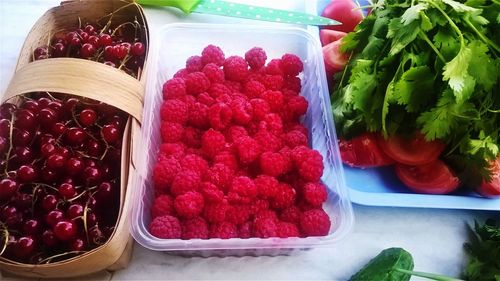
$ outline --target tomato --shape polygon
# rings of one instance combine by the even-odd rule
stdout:
[[[323,29],[321,30],[320,31],[320,39],[322,46],[324,46],[330,43],[338,40],[343,38],[347,33],[339,31],[327,29]]]
[[[353,31],[355,27],[363,18],[362,12],[355,3],[351,0],[332,0],[324,9],[321,15],[328,18],[333,19],[342,23],[341,25],[333,25],[325,28],[345,32],[349,32]]]
[[[383,152],[378,145],[376,135],[373,133],[365,133],[350,140],[340,140],[339,145],[340,152],[343,163],[344,163],[352,167],[359,167],[363,168],[384,166],[392,164],[395,162]]]
[[[491,178],[489,182],[483,181],[480,186],[477,187],[476,190],[478,193],[485,197],[494,198],[500,198],[500,158],[497,158],[492,164],[490,167],[492,174]]]
[[[379,144],[386,154],[397,162],[408,165],[421,165],[431,163],[438,158],[445,148],[445,144],[438,140],[432,141],[426,141],[424,135],[418,131],[412,138],[407,138],[400,136],[392,136],[386,139],[381,136],[379,138]]]
[[[328,77],[331,77],[333,74],[342,70],[348,61],[349,57],[347,54],[341,52],[339,49],[342,40],[338,40],[328,44],[322,48],[326,72]]]
[[[416,166],[405,165],[399,163],[395,165],[395,170],[398,177],[404,184],[412,190],[419,193],[434,194],[447,194],[457,189],[460,184],[459,180],[445,163],[439,159],[427,164]]]

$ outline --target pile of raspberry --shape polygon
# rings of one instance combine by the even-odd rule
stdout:
[[[301,125],[300,118],[307,112],[308,101],[299,94],[301,90],[301,81],[298,75],[303,69],[303,63],[297,55],[287,54],[278,59],[272,59],[266,65],[267,55],[263,49],[256,47],[246,52],[244,57],[236,56],[226,57],[219,47],[208,44],[199,56],[193,56],[187,59],[185,68],[180,70],[163,85],[163,102],[160,112],[162,141],[153,175],[155,198],[151,211],[150,234],[160,238],[169,239],[250,238],[326,236],[332,223],[322,207],[327,198],[327,190],[319,180],[323,173],[323,159],[319,152],[309,148],[308,129]]]

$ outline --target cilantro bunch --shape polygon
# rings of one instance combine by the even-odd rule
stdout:
[[[354,32],[348,34],[343,40],[341,51],[351,53],[350,58],[344,72],[336,74],[332,95],[332,107],[338,133],[342,137],[348,139],[366,131],[381,131],[384,135],[401,134],[411,134],[418,130],[424,133],[427,140],[440,139],[446,143],[445,159],[456,169],[467,172],[473,170],[484,178],[489,178],[488,161],[495,159],[499,153],[500,109],[500,0],[469,0],[464,3],[451,0],[381,0],[372,6],[372,13],[357,26]]]

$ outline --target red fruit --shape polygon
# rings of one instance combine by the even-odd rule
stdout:
[[[201,70],[203,66],[200,56],[192,56],[188,58],[186,62],[186,67],[185,69],[189,72],[194,72],[201,71]]]
[[[186,171],[181,171],[177,174],[173,180],[171,188],[171,193],[175,196],[181,195],[186,193],[190,191],[197,191],[201,182],[200,174],[196,172],[188,170],[184,170]]]
[[[155,199],[151,208],[151,213],[152,219],[156,218],[157,217],[169,215],[174,215],[175,212],[174,207],[174,202],[171,196],[169,195],[165,195],[165,194],[159,196]]]
[[[96,52],[96,50],[95,46],[89,43],[84,43],[80,50],[80,54],[81,58],[90,58],[94,56]]]
[[[268,152],[264,152],[260,157],[260,166],[262,173],[270,176],[277,177],[282,175],[286,172],[287,162],[286,164],[286,159],[280,153]]]
[[[200,191],[204,197],[205,201],[208,202],[215,203],[221,203],[224,197],[224,193],[213,184],[208,182],[202,182],[200,186]]]
[[[283,94],[279,91],[267,90],[261,94],[261,98],[266,101],[269,105],[272,112],[279,112],[283,109],[285,102]]]
[[[84,215],[84,207],[80,204],[73,204],[69,206],[66,212],[66,217],[71,220],[74,219],[75,219]]]
[[[34,239],[31,237],[26,236],[28,237],[20,237],[17,241],[14,247],[14,252],[15,256],[19,258],[23,258],[31,256],[34,252],[36,247],[36,243]]]
[[[358,7],[354,1],[338,0],[332,0],[325,8],[321,14],[322,16],[338,21],[342,23],[341,25],[334,25],[326,27],[326,28],[344,32],[349,32],[353,31],[355,27],[363,18],[362,10]]]
[[[458,188],[460,181],[445,163],[438,159],[431,163],[417,166],[410,166],[402,164],[396,164],[395,169],[398,178],[408,187],[412,190],[420,193],[433,194],[446,194],[451,192]]]
[[[56,224],[64,219],[64,213],[61,211],[56,209],[51,211],[46,215],[45,219],[46,223],[50,226],[55,226]]]
[[[97,118],[97,113],[92,109],[88,108],[81,111],[83,112],[80,113],[79,120],[80,124],[86,127],[89,126],[93,125],[96,122]]]
[[[225,165],[220,163],[217,163],[212,166],[207,172],[207,173],[205,177],[207,181],[212,183],[222,190],[227,190],[229,187],[232,181],[233,175],[234,177],[234,172],[232,169]]]
[[[234,121],[236,124],[245,125],[249,123],[252,120],[253,116],[253,108],[252,104],[248,101],[239,99],[234,99],[231,103],[232,116]]]
[[[299,164],[299,173],[301,177],[307,181],[314,182],[318,182],[323,174],[323,158],[321,154],[317,151],[313,150],[308,150],[310,151],[306,154],[306,158]]]
[[[197,216],[203,211],[204,205],[204,198],[199,192],[190,191],[176,197],[174,201],[174,207],[177,213],[180,217],[189,219]]]
[[[202,71],[208,79],[209,79],[211,83],[223,83],[225,79],[223,70],[220,67],[213,63],[208,63],[203,67]]]
[[[338,40],[330,43],[326,45],[322,48],[325,68],[329,78],[334,74],[343,70],[349,59],[349,53],[343,53],[340,49],[341,44],[343,39]]]
[[[211,125],[213,129],[218,130],[222,130],[224,129],[231,124],[232,118],[233,113],[230,107],[224,103],[220,103],[220,102],[213,105],[209,108],[208,118],[209,118],[210,125]]]
[[[293,205],[295,201],[296,195],[296,191],[289,185],[285,183],[280,183],[278,186],[277,191],[273,198],[272,197],[271,206],[274,210],[275,209],[279,210],[287,208]]]
[[[42,200],[42,206],[44,210],[49,211],[55,209],[57,205],[58,200],[56,196],[51,194],[47,194]]]
[[[207,222],[202,218],[201,217],[197,217],[195,218],[183,221],[181,225],[182,227],[182,239],[208,239],[209,235],[208,226]]]
[[[143,43],[139,42],[135,42],[132,46],[130,50],[131,54],[135,56],[141,56],[145,54],[145,47]]]
[[[321,209],[313,209],[304,212],[301,216],[300,221],[300,227],[304,235],[309,236],[324,236],[328,235],[330,229],[331,223],[330,219],[325,211]]]
[[[252,99],[255,98],[259,98],[261,95],[266,89],[266,88],[261,82],[257,81],[249,81],[244,84],[244,94],[246,94],[248,98]]]
[[[43,244],[48,247],[53,247],[57,245],[59,241],[58,240],[54,234],[52,230],[47,230],[43,232],[42,237]]]
[[[342,162],[352,167],[360,167],[364,168],[384,166],[393,164],[394,160],[387,155],[385,153],[381,148],[377,139],[377,135],[374,133],[365,133],[349,140],[345,140],[341,139],[339,142],[339,148]]]
[[[224,135],[220,132],[212,129],[208,129],[202,136],[201,141],[202,146],[201,146],[204,153],[211,158],[212,158],[222,150],[224,149],[226,142]]]
[[[283,71],[285,75],[292,76],[297,76],[303,69],[303,64],[300,58],[297,56],[293,54],[284,54],[281,58],[281,62],[280,66]]]
[[[169,188],[173,180],[177,173],[181,171],[181,167],[178,160],[170,157],[171,158],[166,158],[158,162],[155,167],[153,171],[153,179],[155,186],[155,190],[162,192],[166,192]]]
[[[54,153],[48,157],[46,163],[47,167],[48,167],[53,170],[57,170],[65,166],[65,159],[61,154],[57,153]]]
[[[265,52],[262,48],[256,47],[254,47],[245,53],[245,59],[250,67],[253,69],[257,70],[261,68],[265,65],[265,61],[267,60],[267,56]]]
[[[300,218],[302,213],[300,209],[296,206],[295,205],[284,209],[285,210],[282,210],[279,217],[281,221],[288,222],[295,224],[297,224],[300,222]]]
[[[258,193],[258,189],[256,185],[253,180],[248,177],[244,176],[238,176],[240,177],[235,177],[233,178],[230,190],[231,191],[239,195],[239,196],[252,199],[256,197]]]
[[[183,157],[181,161],[180,160],[181,168],[184,170],[188,170],[196,172],[201,176],[205,175],[206,171],[208,170],[208,166],[209,166],[206,160],[201,157],[201,156],[193,154],[187,154],[187,155]]]
[[[180,221],[175,217],[171,216],[167,215],[168,216],[162,216],[154,218],[149,227],[151,234],[156,237],[166,239],[180,239],[182,231]]]
[[[169,157],[171,156],[177,159],[179,159],[183,157],[185,153],[185,149],[186,149],[185,145],[181,143],[165,143],[160,145],[160,156],[165,157]]]
[[[303,188],[303,196],[306,201],[311,205],[315,207],[321,207],[322,204],[326,201],[327,197],[327,191],[324,185],[320,183],[307,183]]]
[[[276,232],[278,237],[282,238],[293,237],[299,237],[300,233],[298,228],[296,224],[291,223],[287,222],[278,222],[277,224],[277,228]]]
[[[77,127],[73,127],[66,130],[65,136],[68,143],[73,146],[81,145],[87,138],[87,135],[81,128]]]
[[[398,136],[392,136],[386,139],[381,136],[378,138],[380,146],[386,154],[397,162],[408,165],[422,165],[430,163],[437,159],[444,150],[446,145],[439,140],[427,141],[422,133],[418,132],[409,138]]]
[[[83,161],[81,159],[77,158],[71,158],[67,160],[65,164],[65,171],[70,175],[76,175],[81,173],[85,167],[85,165]]]
[[[345,32],[335,30],[327,29],[321,29],[320,32],[320,40],[322,44],[322,46],[328,45],[330,43],[334,42],[343,38],[343,37],[348,34]]]
[[[184,135],[184,126],[178,123],[168,122],[162,122],[161,125],[160,131],[163,143],[175,143],[181,141]]]
[[[212,63],[218,66],[222,66],[224,62],[225,56],[222,50],[217,46],[211,45],[207,45],[203,50],[201,56],[201,58],[203,65],[208,65],[206,64]]]
[[[0,181],[0,200],[7,200],[11,198],[16,192],[18,188],[18,183],[15,181],[11,179],[5,178]]]
[[[242,137],[237,140],[236,141],[236,150],[239,160],[243,165],[247,165],[253,162],[258,159],[261,153],[261,149],[259,144],[257,141],[250,137],[246,136],[247,137]]]
[[[113,124],[107,124],[109,125],[104,125],[101,130],[101,134],[104,140],[105,141],[109,144],[111,144],[115,143],[119,140],[120,134],[120,133],[117,127]]]
[[[221,222],[219,223],[215,223],[210,226],[210,230],[209,235],[210,238],[217,238],[224,239],[237,238],[238,236],[237,226],[229,222]]]
[[[77,192],[73,184],[65,183],[63,183],[59,186],[58,191],[60,196],[65,199],[70,199],[76,196]]]
[[[184,97],[186,94],[186,86],[184,80],[185,79],[177,78],[173,78],[169,80],[163,85],[163,96],[164,100],[171,99],[175,99]]]
[[[161,120],[165,121],[183,124],[187,122],[189,116],[188,111],[188,105],[184,102],[180,100],[176,99],[174,100],[166,100],[162,105],[160,110]]]
[[[205,75],[203,72],[197,71],[198,72],[193,72],[188,74],[185,79],[186,88],[186,92],[189,94],[193,95],[197,95],[208,90],[210,86],[210,81]]]
[[[253,222],[253,236],[261,238],[264,238],[277,237],[277,225],[275,219],[265,216],[261,216],[263,217],[256,217]]]
[[[224,63],[223,68],[225,74],[225,78],[228,80],[235,81],[243,81],[246,77],[248,74],[248,65],[246,61],[242,57],[236,56],[231,56],[226,59]]]
[[[35,219],[28,219],[30,220],[26,220],[23,225],[23,230],[24,234],[29,235],[35,235],[39,233],[41,226],[41,222]]]

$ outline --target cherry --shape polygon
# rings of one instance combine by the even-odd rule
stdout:
[[[85,166],[88,167],[97,167],[97,164],[95,160],[91,159],[86,159],[85,162]]]
[[[104,140],[108,143],[115,143],[119,138],[119,132],[115,125],[111,124],[109,124],[102,127],[101,134]]]
[[[45,219],[46,223],[51,226],[55,226],[56,224],[64,219],[64,213],[60,210],[56,209],[51,211],[46,215]]]
[[[70,199],[76,196],[77,194],[77,192],[74,186],[75,185],[73,185],[69,183],[63,183],[59,186],[58,191],[60,196],[65,199]]]
[[[97,118],[97,114],[93,109],[87,108],[86,108],[80,113],[79,120],[80,124],[84,126],[85,127],[93,125],[96,122]]]
[[[73,38],[78,37],[78,36],[77,32],[74,32],[73,31],[66,33],[66,34],[65,38],[67,42],[70,42]]]
[[[80,128],[78,127],[71,127],[73,128],[69,128],[66,132],[66,139],[69,144],[74,146],[75,145],[79,145],[83,143],[87,137],[86,133]]]
[[[56,150],[56,147],[51,143],[46,143],[42,145],[40,149],[42,155],[46,157],[48,157],[53,154]]]
[[[56,140],[53,135],[49,134],[44,134],[40,136],[40,144],[43,145],[49,143],[54,145],[56,144]]]
[[[29,256],[34,252],[36,243],[35,244],[35,240],[31,237],[27,236],[23,236],[18,239],[15,245],[14,250],[15,255],[20,258],[24,258]]]
[[[17,191],[18,187],[18,183],[14,180],[6,178],[0,181],[0,200],[7,200],[11,198]]]
[[[41,222],[35,219],[28,219],[30,220],[26,220],[23,225],[23,230],[24,234],[31,235],[35,235],[40,231],[41,223]]]
[[[23,103],[22,108],[25,109],[26,109],[30,111],[35,114],[40,110],[40,107],[37,101],[33,100],[27,100]]]
[[[47,159],[46,163],[47,167],[51,169],[52,170],[57,170],[61,168],[65,165],[65,159],[61,154],[57,153],[52,153]]]
[[[72,220],[73,219],[83,216],[84,211],[84,207],[80,204],[73,204],[69,206],[66,212],[66,216],[67,218]]]
[[[56,122],[57,118],[57,114],[56,113],[53,109],[49,108],[42,108],[38,114],[38,120],[44,125],[48,126],[52,125]]]
[[[19,181],[25,183],[34,181],[37,177],[37,173],[33,166],[31,165],[23,165],[18,169],[17,174]]]
[[[13,131],[13,144],[14,144],[18,146],[25,146],[29,145],[32,139],[32,135],[29,131],[23,130],[25,129],[14,128]]]
[[[16,118],[15,125],[20,128],[29,130],[35,128],[37,122],[33,113],[33,112],[27,109],[20,109],[16,114]]]
[[[58,201],[57,197],[55,195],[49,194],[42,199],[42,208],[47,211],[49,211],[55,209],[57,205]]]
[[[89,58],[94,56],[96,52],[96,49],[93,44],[88,43],[84,43],[80,50],[80,54],[81,58]]]
[[[75,224],[73,222],[65,220],[60,220],[62,221],[57,222],[53,228],[53,231],[55,235],[59,240],[64,241],[68,241],[74,239],[77,233],[77,228]]]
[[[6,119],[1,119],[0,122],[0,136],[7,138],[9,137],[10,133],[10,120]]]
[[[66,172],[70,175],[75,175],[80,174],[83,170],[85,166],[83,161],[81,159],[77,158],[70,158],[66,161],[65,168]]]
[[[17,110],[17,106],[16,105],[11,103],[6,102],[0,105],[0,118],[9,119],[11,118],[13,113]]]
[[[62,57],[66,55],[66,46],[64,44],[60,43],[56,43],[53,47],[52,53],[52,57]]]
[[[42,240],[44,245],[48,247],[53,247],[57,245],[59,241],[58,240],[54,234],[55,233],[51,230],[45,230],[42,235]]]
[[[86,244],[83,239],[79,238],[77,238],[73,240],[69,243],[69,249],[72,251],[84,251],[86,248]]]
[[[144,44],[140,42],[137,42],[132,45],[131,50],[132,55],[136,56],[140,56],[144,54],[145,53],[145,49]]]
[[[100,169],[96,167],[86,167],[84,170],[84,178],[87,183],[88,186],[92,186],[97,184],[100,180],[102,175]]]

